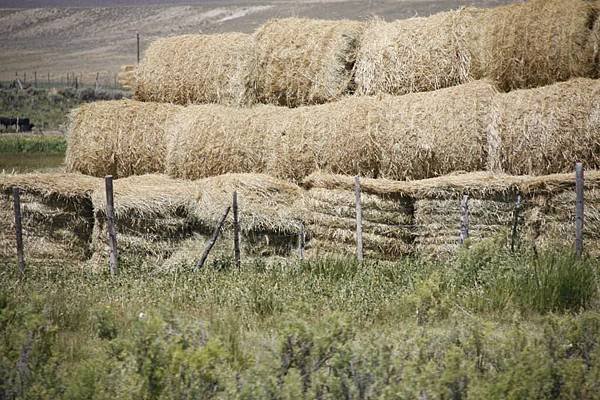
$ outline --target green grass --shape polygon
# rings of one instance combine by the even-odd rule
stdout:
[[[413,259],[389,263],[368,262],[360,265],[349,259],[326,259],[307,262],[248,262],[241,269],[223,268],[227,260],[220,260],[195,274],[186,269],[163,273],[127,264],[119,276],[113,279],[106,273],[91,273],[78,266],[31,266],[23,278],[12,264],[0,271],[0,398],[131,399],[193,399],[197,398],[282,399],[595,399],[600,391],[600,316],[597,260],[579,260],[568,253],[512,254],[488,244],[466,250],[455,259],[444,263]]]
[[[8,134],[0,134],[0,153],[20,153],[18,154],[27,153],[65,154],[66,149],[66,139],[64,136],[44,135],[30,135]]]

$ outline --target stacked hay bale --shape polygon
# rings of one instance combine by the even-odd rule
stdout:
[[[575,178],[573,173],[526,178],[521,185],[521,191],[527,196],[530,205],[525,216],[524,240],[538,249],[562,247],[573,248],[575,239],[575,213],[576,207]],[[584,252],[596,257],[600,256],[600,171],[586,171],[585,176],[584,207]]]
[[[183,265],[192,265],[200,258],[206,242],[213,232],[227,207],[231,205],[233,191],[238,192],[242,250],[244,256],[255,256],[288,255],[297,244],[297,239],[301,224],[300,213],[292,206],[302,197],[299,187],[262,175],[239,174],[229,174],[192,182],[173,179],[163,175],[145,175],[114,180],[115,222],[117,233],[119,259],[126,263],[138,264],[142,261],[150,265],[162,265],[167,268]],[[92,244],[94,251],[92,262],[94,266],[106,266],[108,261],[108,238],[106,222],[106,201],[104,189],[98,189],[93,195],[95,221]],[[232,255],[232,213],[230,213],[223,231],[223,235],[211,255],[211,259],[227,254]]]
[[[71,112],[69,119],[66,159],[67,171],[96,176],[112,175],[116,178],[155,172],[164,172],[166,147],[165,138],[165,128],[171,124],[170,119],[183,107],[161,103],[146,103],[128,100],[108,101],[85,104]]]
[[[581,78],[540,88],[516,91],[496,96],[491,114],[491,122],[488,128],[489,137],[495,138],[499,145],[496,152],[490,152],[490,164],[507,173],[519,175],[527,174],[540,175],[572,171],[574,162],[578,160],[583,161],[588,169],[600,167],[600,86],[600,81]]]
[[[90,254],[90,246],[93,223],[91,193],[100,182],[99,179],[77,174],[64,174],[60,173],[42,174],[32,173],[18,175],[0,174],[0,259],[7,260],[16,259],[16,243],[12,189],[19,188],[20,192],[24,249],[26,261],[78,261],[86,259]]]
[[[308,231],[313,238],[308,248],[309,255],[313,257],[329,253],[352,255],[356,252],[356,215],[354,185],[354,179],[350,176],[317,174],[310,175],[302,184],[308,190],[305,194],[305,223]],[[363,243],[365,256],[370,258],[393,259],[410,254],[413,250],[412,245],[414,239],[413,228],[413,200],[401,191],[392,192],[387,190],[388,181],[381,179],[361,179],[362,193],[361,199],[363,220]]]
[[[166,134],[167,138],[166,172],[171,176],[188,179],[197,179],[227,173],[261,173],[266,171],[269,156],[274,148],[274,140],[285,133],[285,126],[290,110],[263,105],[245,109],[237,109],[216,105],[189,106],[177,116],[176,121],[168,126]]]
[[[460,9],[456,11],[443,12],[429,17],[413,18],[388,22],[378,19],[369,22],[360,40],[357,57],[355,77],[358,93],[368,95],[383,93],[398,95],[435,90],[468,82],[476,75],[473,70],[473,58],[469,45],[468,28],[472,27],[474,14],[471,10]]]
[[[135,84],[135,77],[136,65],[122,65],[117,77],[119,83],[124,89],[131,90],[135,89],[136,85]]]
[[[442,175],[458,171],[477,171],[486,169],[489,148],[494,143],[488,139],[486,131],[490,106],[496,93],[494,85],[486,81],[477,81],[471,83],[427,93],[416,93],[403,96],[383,96],[377,101],[378,131],[375,142],[379,149],[379,171],[381,177],[398,180],[411,179],[423,179]]]
[[[251,35],[240,33],[226,33],[210,35],[186,35],[160,39],[152,43],[146,52],[143,61],[135,71],[135,98],[144,101],[166,102],[179,104],[204,103],[212,103],[245,106],[255,103],[255,86],[254,81],[255,57],[254,40]]]
[[[303,223],[303,200],[301,187],[263,174],[224,174],[195,181],[196,194],[195,216],[202,225],[211,228],[215,226],[224,213],[224,209],[232,203],[233,191],[237,192],[240,228],[242,236],[242,252],[249,256],[289,255],[297,248],[298,236],[301,231]],[[231,213],[226,221],[226,230],[232,233],[233,214]]]
[[[451,175],[414,182],[411,189],[414,200],[414,220],[416,233],[415,251],[425,256],[446,257],[454,254],[460,245],[461,222],[463,218],[463,208],[464,196],[468,196],[467,204],[468,214],[468,233],[470,242],[477,242],[500,235],[510,235],[519,185],[523,179],[519,177],[483,172],[475,173]]]
[[[114,180],[114,208],[119,260],[128,263],[136,263],[142,260],[152,263],[159,261],[163,261],[177,251],[185,240],[191,238],[198,225],[191,216],[193,207],[193,189],[189,182],[175,180],[163,175],[142,175]],[[92,266],[103,267],[108,265],[109,246],[106,213],[106,194],[103,187],[99,186],[92,196],[94,211],[94,226],[92,238],[92,246],[94,253],[92,259]]]
[[[473,53],[479,56],[482,76],[495,80],[501,89],[506,91],[521,88],[530,88],[567,80],[574,77],[597,77],[598,69],[598,51],[597,32],[598,6],[592,2],[584,0],[531,0],[526,2],[509,5],[478,12],[474,21],[472,37]]]
[[[356,57],[356,47],[363,28],[362,23],[355,21],[334,21],[288,18],[269,21],[258,29],[254,35],[256,41],[257,61],[256,77],[257,95],[260,102],[292,107],[329,102],[337,99],[353,90],[352,72]]]

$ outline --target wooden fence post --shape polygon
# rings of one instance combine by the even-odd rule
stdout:
[[[298,236],[298,247],[299,259],[304,260],[305,240],[305,236],[304,223],[300,222],[300,228]]]
[[[38,85],[37,78],[37,71],[34,71],[34,86],[36,89]]]
[[[118,258],[117,241],[115,225],[114,210],[113,183],[113,177],[110,175],[105,177],[106,199],[106,212],[108,233],[109,245],[109,266],[111,275],[114,276],[118,273]]]
[[[237,191],[233,191],[233,199],[232,203],[233,213],[234,237],[234,254],[235,266],[239,269],[241,265],[240,244],[240,230],[239,219],[238,204]]]
[[[363,253],[363,246],[362,223],[362,217],[361,194],[360,180],[359,176],[355,176],[355,197],[356,219],[356,230],[357,260],[362,263],[364,258]]]
[[[576,227],[575,250],[577,256],[581,257],[583,253],[583,239],[584,217],[584,173],[583,166],[581,162],[576,162]]]
[[[520,215],[521,208],[522,206],[521,202],[522,200],[520,192],[517,196],[513,213],[513,220],[511,234],[511,252],[514,252],[516,247],[518,231],[518,226]]]
[[[194,271],[196,271],[201,268],[202,268],[212,248],[216,242],[220,233],[224,223],[232,206],[228,206],[225,211],[222,217],[214,230],[211,238],[208,242],[200,259],[195,266]]]
[[[136,33],[137,49],[137,64],[141,63],[140,62],[140,37],[139,32]]]
[[[461,215],[460,238],[460,244],[464,244],[469,237],[469,204],[468,206],[469,199],[469,195],[464,195],[462,199],[460,207],[461,207]]]
[[[15,219],[15,225],[16,241],[18,260],[19,271],[24,275],[25,269],[25,263],[23,246],[22,231],[22,221],[20,201],[20,193],[19,188],[13,186],[13,200]]]

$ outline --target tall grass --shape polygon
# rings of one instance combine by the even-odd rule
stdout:
[[[418,399],[516,398],[563,399],[595,398],[600,391],[600,309],[598,305],[598,260],[577,259],[567,252],[512,255],[493,243],[465,250],[458,258],[444,263],[407,258],[393,263],[368,262],[361,264],[342,258],[292,262],[248,262],[238,270],[223,260],[196,273],[182,271],[160,272],[130,265],[115,279],[107,273],[93,273],[77,266],[30,266],[25,277],[20,276],[12,264],[0,270],[0,398],[133,399],[231,398],[246,399],[382,399],[395,398]]]
[[[66,138],[62,136],[23,135],[4,134],[0,134],[0,153],[21,153],[35,153],[58,154],[64,154],[66,150]]]

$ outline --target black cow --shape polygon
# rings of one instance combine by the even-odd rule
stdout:
[[[0,117],[0,126],[4,126],[6,128],[13,126],[18,129],[19,132],[26,132],[31,131],[34,125],[30,123],[30,118],[20,118],[4,117]]]

